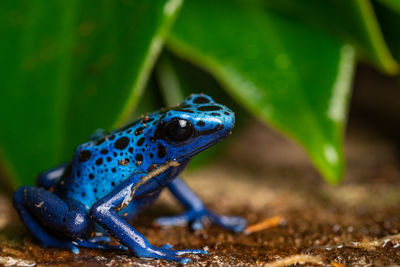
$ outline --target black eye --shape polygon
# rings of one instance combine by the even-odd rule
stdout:
[[[165,125],[165,136],[173,141],[180,142],[187,140],[192,134],[193,132],[193,125],[189,122],[185,120],[181,119],[173,119]]]

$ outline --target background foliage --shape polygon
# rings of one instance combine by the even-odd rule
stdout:
[[[387,75],[398,75],[400,55],[400,3],[396,0],[299,0],[238,0],[232,1],[130,0],[120,1],[102,0],[97,2],[72,0],[38,1],[19,0],[0,2],[0,28],[2,36],[0,43],[0,123],[0,156],[3,176],[15,185],[32,183],[37,173],[71,158],[74,147],[85,140],[97,128],[111,129],[121,125],[134,116],[157,108],[165,104],[176,104],[191,92],[203,92],[232,107],[238,113],[239,125],[246,119],[245,110],[299,143],[306,150],[311,160],[329,182],[339,182],[344,170],[343,142],[352,78],[356,62],[360,60],[372,65]]]

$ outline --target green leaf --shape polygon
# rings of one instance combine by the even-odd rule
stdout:
[[[179,79],[176,68],[172,63],[168,53],[164,52],[160,57],[157,63],[156,68],[156,74],[158,82],[160,86],[160,92],[166,106],[173,106],[178,104],[182,102],[184,98],[188,96],[192,91],[190,89],[189,93],[186,91],[187,95],[186,96],[182,87],[182,83]]]
[[[400,27],[399,29],[400,21],[400,1],[393,2],[391,5],[387,4],[391,1],[381,1],[379,2],[375,2],[374,6],[376,11],[377,16],[379,20],[385,39],[395,58],[400,61]]]
[[[296,140],[305,148],[314,163],[328,181],[338,182],[344,170],[343,135],[347,112],[347,104],[354,66],[355,54],[351,45],[343,45],[325,33],[316,30],[308,25],[290,20],[258,7],[235,1],[203,1],[187,1],[167,40],[168,47],[176,54],[206,69],[216,77],[233,97],[255,115]]]
[[[349,42],[355,46],[362,57],[376,66],[382,71],[388,74],[396,74],[399,69],[398,63],[393,58],[386,44],[372,7],[370,0],[304,0],[300,1],[286,0],[269,0],[264,2],[265,6],[271,9],[279,11],[292,19],[296,18],[328,31],[346,42]],[[392,0],[386,0],[388,3]]]
[[[140,99],[133,112],[128,120],[129,121],[134,121],[148,113],[152,112],[161,108],[165,106],[163,100],[162,102],[162,97],[160,94],[160,90],[159,88],[154,74],[152,74]]]
[[[378,0],[378,2],[380,2],[385,5],[389,8],[398,13],[400,13],[400,1],[398,0]]]
[[[92,1],[84,0],[56,1],[50,0],[36,1],[21,0],[17,1],[1,1],[0,12],[2,39],[0,44],[1,56],[0,78],[2,85],[0,96],[0,119],[2,126],[0,132],[0,151],[7,175],[14,179],[14,184],[33,183],[34,174],[71,158],[74,146],[85,140],[97,128],[110,128],[114,125],[120,125],[131,113],[141,95],[150,70],[163,44],[164,38],[181,4],[181,0]]]

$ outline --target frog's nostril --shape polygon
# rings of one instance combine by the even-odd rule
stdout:
[[[232,129],[234,127],[235,121],[235,117],[233,113],[232,112],[228,114],[230,115],[228,115],[224,116],[224,122],[225,128],[230,129]]]

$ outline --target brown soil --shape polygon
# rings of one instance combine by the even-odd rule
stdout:
[[[361,125],[352,126],[348,136],[347,148],[348,170],[343,183],[337,187],[326,184],[313,168],[300,148],[254,121],[247,131],[236,137],[230,150],[216,163],[184,175],[189,184],[199,193],[211,209],[219,213],[244,216],[253,224],[275,216],[282,216],[285,223],[249,234],[233,234],[214,226],[198,232],[192,232],[185,228],[158,229],[151,226],[152,220],[158,216],[172,215],[182,211],[169,194],[164,194],[156,204],[133,223],[154,245],[161,245],[167,243],[173,244],[175,248],[203,248],[209,250],[210,256],[191,256],[193,263],[188,266],[249,265],[275,264],[273,266],[283,266],[298,263],[335,266],[354,265],[400,265],[400,245],[397,238],[387,237],[398,234],[400,227],[400,213],[398,209],[400,202],[400,171],[398,155],[393,144]],[[0,264],[26,266],[120,266],[177,265],[166,261],[140,259],[123,252],[82,249],[80,254],[75,256],[68,251],[55,249],[44,249],[37,245],[19,221],[11,207],[9,197],[0,197]]]

